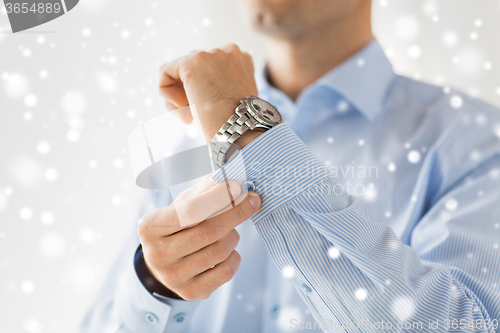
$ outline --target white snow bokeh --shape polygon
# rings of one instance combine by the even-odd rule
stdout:
[[[55,219],[54,215],[52,212],[46,211],[47,212],[43,212],[40,217],[41,222],[46,225],[49,225],[53,223]]]
[[[363,301],[368,297],[368,293],[366,289],[362,288],[360,288],[355,291],[355,296],[359,301]]]
[[[96,81],[99,87],[105,92],[110,93],[115,92],[118,88],[118,82],[114,76],[107,72],[97,72],[95,75]]]
[[[19,217],[23,220],[29,220],[32,218],[33,214],[32,208],[24,206],[26,207],[22,207],[19,211]]]
[[[407,156],[408,160],[411,164],[415,164],[419,162],[421,158],[421,155],[419,151],[415,150],[411,150],[408,154]]]
[[[80,239],[85,243],[90,244],[96,241],[98,237],[98,235],[92,229],[88,227],[85,227],[80,230],[79,235]]]
[[[420,24],[418,20],[413,16],[409,15],[406,15],[401,17],[396,20],[394,28],[398,36],[402,39],[406,40],[410,40],[414,38],[419,34],[420,28]]]
[[[44,332],[43,326],[37,319],[33,318],[27,318],[24,322],[23,324],[24,328],[27,333],[40,333]]]
[[[42,167],[40,163],[35,159],[27,155],[20,155],[13,158],[10,162],[10,169],[11,177],[20,184],[28,188],[35,188],[39,186],[42,180]]]
[[[66,116],[66,119],[69,126],[74,129],[81,129],[84,125],[84,121],[82,117],[82,114],[85,110],[87,106],[87,99],[83,93],[79,91],[69,91],[63,95],[61,102],[61,106]]]
[[[50,143],[49,143],[46,141],[40,141],[37,145],[37,150],[40,154],[44,155],[49,153],[51,149]]]
[[[391,306],[391,309],[394,314],[399,320],[400,322],[404,322],[408,320],[414,312],[414,303],[412,299],[408,297],[407,297],[402,296],[395,299]]]
[[[2,192],[0,192],[0,213],[6,209],[8,204],[8,200],[7,195]]]
[[[28,92],[30,86],[28,80],[24,75],[17,73],[5,73],[2,77],[4,81],[4,88],[6,93],[11,97],[17,98],[22,96]]]
[[[295,273],[295,271],[293,267],[291,266],[285,266],[282,271],[282,273],[284,277],[289,279],[293,277]]]
[[[446,46],[451,47],[455,46],[459,42],[459,38],[458,34],[455,31],[449,30],[444,33],[442,38],[443,42]]]
[[[94,286],[98,278],[102,273],[101,268],[93,264],[89,263],[85,261],[78,261],[69,264],[66,269],[65,274],[65,280],[71,288],[74,288],[78,290],[84,290]]]
[[[3,223],[0,227],[0,299],[8,305],[8,321],[0,321],[0,332],[57,333],[77,332],[77,327],[127,236],[134,231],[139,203],[145,192],[135,187],[131,174],[127,143],[128,134],[141,123],[165,112],[158,90],[158,67],[195,49],[210,49],[234,40],[243,50],[249,51],[257,61],[262,59],[265,49],[260,36],[248,32],[234,8],[234,0],[221,0],[216,7],[205,1],[119,2],[108,0],[83,0],[66,16],[23,34],[0,34],[0,117],[2,162],[0,166],[0,219]],[[452,112],[461,113],[467,100],[458,91],[474,95],[500,107],[500,51],[498,44],[500,1],[487,1],[470,4],[447,0],[417,2],[408,0],[377,0],[374,4],[373,25],[376,36],[397,72],[417,80],[447,86],[442,92]],[[408,167],[418,168],[425,158],[426,149],[407,138],[407,142],[394,142],[404,153],[390,154],[380,163],[381,173],[397,176]],[[500,138],[500,125],[485,114],[470,116],[467,121]],[[184,128],[174,123],[173,129],[166,134],[168,140],[179,141],[185,136],[195,140],[200,134],[194,127]],[[368,180],[362,197],[373,204],[384,194],[384,187],[375,180]],[[331,108],[345,118],[354,108],[353,101],[341,99]],[[462,201],[451,199],[443,202],[443,217],[448,218],[459,210]],[[366,150],[372,144],[370,136],[360,135],[353,140],[354,150]],[[326,132],[322,141],[331,148],[345,143],[343,138]],[[340,263],[343,257],[337,247],[325,248],[333,266]],[[380,209],[383,220],[399,216],[394,207],[384,206]],[[284,318],[298,315],[295,308],[282,308],[282,327],[290,325]],[[9,22],[3,4],[0,8],[0,30],[8,30]],[[355,301],[368,300],[369,292],[361,286],[352,296]],[[292,266],[283,268],[283,276],[292,280],[298,274]],[[354,60],[361,71],[369,67],[368,59],[359,58]],[[259,308],[257,303],[244,303],[244,309],[255,311]],[[470,153],[471,163],[481,157],[479,150]],[[479,189],[472,195],[487,197],[489,192]],[[393,304],[398,309],[408,301],[402,298]],[[487,176],[498,180],[500,171],[494,170]],[[487,277],[494,268],[480,266]],[[490,225],[495,233],[500,227],[497,220]],[[499,251],[496,241],[492,246]],[[411,204],[418,200],[414,195]]]
[[[51,181],[55,181],[58,177],[58,173],[56,169],[54,168],[49,168],[45,170],[45,176],[46,180]]]
[[[445,202],[445,206],[447,210],[452,211],[456,210],[458,206],[458,203],[456,199],[452,198],[450,199],[449,199]]]
[[[297,322],[303,322],[303,317],[304,317],[302,312],[299,308],[288,306],[286,307],[280,308],[278,318],[278,327],[283,330],[287,331],[290,330],[290,326],[291,320],[297,320]]]
[[[450,98],[450,104],[454,109],[458,109],[458,108],[462,107],[463,103],[463,101],[462,97],[458,95],[455,95]]]
[[[364,190],[363,198],[367,201],[369,202],[374,201],[376,200],[378,193],[376,188],[374,184],[373,183],[369,183],[368,186],[365,187]]]
[[[34,292],[35,290],[35,285],[33,281],[29,280],[26,280],[21,283],[21,291],[26,294],[30,294]]]
[[[421,48],[417,45],[411,45],[408,50],[408,54],[410,57],[411,58],[415,59],[420,57],[421,53],[422,53]]]
[[[337,247],[333,246],[328,249],[328,254],[330,258],[335,259],[339,258],[341,254],[339,249]]]
[[[496,123],[498,124],[494,124],[493,129],[495,135],[500,139],[500,123]]]
[[[45,234],[41,236],[39,243],[40,249],[43,255],[50,258],[55,258],[61,256],[65,250],[65,243],[64,239],[62,235],[56,232],[51,232]]]

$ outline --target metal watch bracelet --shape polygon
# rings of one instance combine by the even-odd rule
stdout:
[[[247,114],[246,106],[242,103],[236,110],[236,113],[232,115],[226,123],[221,127],[212,140],[211,145],[212,155],[214,163],[220,168],[225,164],[225,156],[229,149],[239,137],[248,130],[254,128],[256,124],[255,120]]]

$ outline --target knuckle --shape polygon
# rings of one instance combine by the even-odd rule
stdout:
[[[209,259],[222,260],[226,259],[227,255],[228,255],[226,247],[223,242],[217,241],[219,242],[214,243],[210,252],[212,253],[209,253],[210,257]]]
[[[220,272],[220,276],[222,280],[227,282],[227,281],[231,280],[234,275],[236,272],[236,268],[231,265],[226,265]]]
[[[240,239],[240,235],[236,229],[232,229],[230,232],[231,236],[232,237],[236,239],[236,243],[238,243]]]
[[[191,80],[194,76],[194,71],[195,71],[193,67],[192,61],[193,60],[189,59],[185,61],[179,66],[179,72],[182,73],[183,81],[183,82],[187,82]]]
[[[210,297],[211,293],[209,292],[205,292],[203,293],[199,296],[200,298],[198,299],[204,300],[208,299]]]
[[[237,266],[238,268],[241,261],[241,257],[240,254],[236,251],[234,251],[235,260],[237,264],[236,270],[237,268]]]
[[[153,212],[148,212],[141,218],[137,226],[137,229],[138,235],[141,240],[145,238],[149,233],[150,227],[150,223],[152,216]]]
[[[166,272],[164,274],[164,279],[169,283],[167,284],[173,285],[177,284],[180,280],[182,280],[184,273],[181,268],[171,268]]]
[[[205,223],[207,224],[202,225],[198,228],[197,229],[196,234],[197,232],[196,237],[203,242],[213,243],[212,242],[216,234],[216,228],[211,224]]]
[[[247,52],[244,52],[242,53],[244,57],[247,62],[253,63],[253,59],[251,55]]]
[[[191,301],[203,299],[200,294],[195,287],[191,284],[190,284],[177,291],[176,293],[184,299],[188,301]]]
[[[162,255],[159,251],[154,248],[143,248],[143,253],[144,259],[151,267],[155,268],[161,265],[163,256]]]
[[[163,249],[162,254],[164,258],[176,258],[178,248],[176,244],[170,241],[165,243]]]
[[[198,61],[205,61],[211,58],[212,54],[209,52],[203,51],[199,51],[194,54],[195,59]]]
[[[217,55],[220,55],[224,53],[220,48],[215,48],[211,50],[210,49],[210,53]]]
[[[191,218],[193,205],[188,202],[183,202],[185,203],[180,204],[175,207],[178,219],[180,222],[189,223],[192,217]]]
[[[237,45],[233,43],[229,43],[227,46],[227,49],[231,52],[239,51],[240,49]]]

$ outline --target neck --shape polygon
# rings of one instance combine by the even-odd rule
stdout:
[[[303,38],[297,38],[293,40],[268,40],[268,56],[267,67],[271,84],[282,91],[294,101],[296,100],[301,91],[309,85],[353,55],[366,45],[373,38],[370,20],[358,20],[350,18],[342,22],[337,22],[331,27],[327,27],[318,33],[311,33]]]

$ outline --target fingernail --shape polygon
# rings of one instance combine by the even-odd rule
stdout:
[[[261,204],[261,199],[259,195],[257,193],[253,192],[250,192],[248,193],[249,197],[249,201],[252,207],[255,208],[259,208]]]

